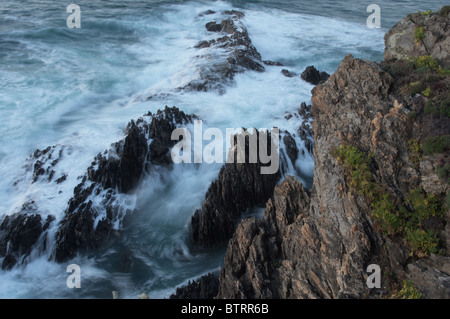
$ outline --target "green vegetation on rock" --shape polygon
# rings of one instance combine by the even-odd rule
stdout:
[[[415,38],[416,44],[420,43],[425,37],[424,31],[424,27],[422,26],[416,26],[415,29]]]
[[[397,293],[392,296],[392,298],[397,299],[421,299],[422,295],[416,287],[414,287],[413,282],[409,280],[404,280],[402,289]]]
[[[391,236],[398,235],[405,239],[414,253],[419,256],[424,256],[441,252],[439,249],[439,239],[435,231],[424,229],[424,223],[432,218],[444,219],[444,210],[441,204],[435,195],[427,193],[421,188],[417,188],[410,191],[401,203],[396,204],[392,196],[380,182],[375,181],[372,175],[371,168],[372,157],[367,155],[354,146],[346,144],[342,144],[334,151],[334,155],[339,163],[344,169],[348,184],[351,191],[356,192],[364,196],[368,201],[371,207],[371,217],[383,234]],[[409,141],[412,149],[419,154],[420,150],[420,144],[415,140]]]

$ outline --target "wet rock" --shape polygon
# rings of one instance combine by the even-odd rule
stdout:
[[[223,14],[231,16],[234,18],[239,19],[243,19],[241,18],[245,17],[245,13],[240,11],[234,10],[227,10],[223,12],[225,13]]]
[[[258,159],[257,163],[249,163],[249,152],[245,151],[245,163],[226,163],[220,171],[218,178],[210,185],[201,208],[194,213],[191,222],[191,233],[193,241],[205,247],[213,247],[225,243],[233,234],[237,223],[242,214],[248,209],[254,207],[263,205],[272,194],[274,188],[281,176],[280,169],[274,174],[261,174],[261,167],[265,166]],[[237,158],[238,154],[237,147],[229,153]],[[257,132],[257,139],[267,136]],[[249,139],[246,139],[246,148],[248,151]],[[271,143],[267,143],[271,150],[275,148],[270,147]]]
[[[263,64],[270,66],[284,66],[281,62],[275,61],[266,60],[262,62],[265,63]]]
[[[283,69],[281,72],[284,76],[289,77],[295,77],[296,75],[295,73],[290,71],[286,69]]]
[[[215,298],[218,292],[219,286],[219,280],[214,274],[210,273],[210,274],[203,276],[197,280],[193,282],[189,281],[188,285],[181,287],[176,289],[176,293],[171,295],[169,299],[211,299]]]
[[[135,121],[131,121],[127,126],[124,139],[112,145],[110,149],[96,156],[79,185],[74,190],[74,195],[69,201],[65,216],[60,225],[56,235],[55,261],[62,262],[72,257],[78,252],[93,249],[97,249],[113,238],[112,234],[116,232],[114,225],[130,211],[121,205],[117,199],[132,193],[139,184],[143,172],[155,166],[171,167],[170,149],[174,146],[177,141],[171,141],[171,132],[179,126],[191,123],[195,115],[187,115],[175,107],[171,108],[167,107],[154,114],[149,113]]]
[[[41,235],[43,231],[41,216],[38,214],[17,213],[5,217],[0,225],[0,257],[5,257],[2,263],[2,269],[11,269],[21,258],[25,257],[29,254]]]
[[[66,174],[58,170],[57,165],[64,154],[65,147],[61,145],[55,145],[47,147],[43,150],[38,149],[31,155],[27,159],[23,167],[27,170],[32,170],[33,172],[31,183],[35,183],[39,180],[45,180],[51,182],[56,173],[55,169],[62,175]]]
[[[180,88],[180,90],[207,91],[215,90],[221,93],[225,93],[225,86],[233,81],[235,74],[249,70],[263,72],[264,68],[261,56],[252,43],[248,33],[247,29],[241,20],[244,15],[242,12],[232,10],[222,12],[221,17],[217,20],[208,22],[204,27],[210,32],[218,34],[218,37],[213,39],[200,41],[194,48],[200,49],[209,48],[209,52],[204,52],[197,59],[204,59],[208,63],[198,63],[198,69],[199,77]],[[214,53],[216,49],[226,53],[218,55]]]
[[[295,164],[296,161],[298,157],[299,150],[295,141],[295,140],[289,132],[286,132],[286,133],[283,138],[283,142],[288,156],[291,162],[291,163]]]
[[[214,42],[206,41],[201,41],[196,45],[193,47],[199,49],[205,48],[209,48],[213,43]]]
[[[301,78],[307,82],[312,83],[310,84],[317,85],[323,83],[328,79],[330,75],[325,72],[320,72],[313,66],[308,66],[305,70],[301,75]]]
[[[215,22],[210,22],[205,25],[207,26],[205,26],[208,31],[213,32],[218,32],[222,31],[222,25]]]
[[[304,102],[302,102],[297,112],[292,113],[294,114],[289,113],[285,115],[285,120],[291,120],[295,115],[295,121],[298,121],[299,125],[297,129],[294,133],[303,141],[307,152],[313,154],[314,142],[313,133],[312,129],[312,125],[313,117],[311,113],[311,105],[308,105]],[[302,149],[302,154],[306,153],[304,149]]]
[[[309,121],[310,120],[312,119],[311,109],[311,105],[308,105],[304,102],[302,102],[298,111],[299,115],[304,119]]]
[[[199,14],[200,17],[202,17],[206,15],[211,15],[216,13],[215,11],[208,9],[208,10]]]

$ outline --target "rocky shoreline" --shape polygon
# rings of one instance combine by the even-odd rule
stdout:
[[[286,119],[299,119],[297,132],[280,132],[280,169],[276,174],[264,175],[260,174],[261,162],[247,163],[226,163],[209,187],[202,204],[192,215],[190,228],[193,245],[210,248],[228,244],[221,273],[207,275],[178,289],[170,298],[195,299],[221,298],[244,299],[277,298],[373,298],[409,297],[403,290],[412,286],[425,298],[450,298],[450,211],[449,188],[450,122],[449,117],[450,53],[449,8],[445,6],[439,13],[414,13],[397,24],[386,35],[385,61],[378,63],[346,56],[332,76],[310,66],[298,77],[315,85],[312,91],[312,106],[302,102],[297,114],[284,114]],[[54,261],[63,263],[78,254],[98,249],[114,239],[120,230],[117,222],[131,212],[120,203],[138,187],[143,175],[156,168],[171,169],[170,149],[177,143],[170,138],[173,130],[193,123],[197,116],[167,106],[162,110],[147,114],[127,125],[123,139],[95,157],[75,188],[55,236]],[[298,76],[277,62],[264,60],[254,46],[242,21],[244,14],[238,11],[208,12],[201,14],[215,17],[204,27],[217,38],[198,42],[199,59],[208,59],[208,48],[220,49],[224,56],[212,64],[206,64],[198,78],[178,90],[215,91],[222,95],[236,74],[246,71],[265,72],[264,65],[280,67],[281,74],[288,77]],[[0,256],[3,270],[26,263],[27,258],[54,221],[54,216],[42,217],[33,202],[28,202],[15,214],[4,218],[0,224]],[[57,169],[58,160],[64,155],[64,146],[56,145],[33,153],[27,161],[27,167],[33,172],[32,181],[45,180],[49,183],[64,183],[67,175]],[[315,159],[313,186],[307,189],[296,176],[287,176],[288,168],[295,166],[300,151],[295,138],[300,138]],[[380,265],[383,276],[381,289],[370,289],[367,285],[367,265]],[[262,218],[245,218],[246,211],[264,207]],[[266,136],[256,131],[256,140]]]
[[[448,164],[449,146],[447,137],[450,126],[448,114],[448,69],[450,31],[448,27],[450,14],[448,8],[444,8],[438,13],[418,13],[409,16],[396,25],[386,36],[385,60],[382,64],[356,59],[348,55],[330,78],[313,89],[312,104],[315,166],[313,188],[309,193],[295,177],[288,177],[275,187],[273,196],[267,202],[262,219],[250,218],[242,221],[229,242],[224,264],[218,276],[219,290],[203,297],[248,299],[271,298],[413,298],[419,296],[426,298],[450,298],[450,226]],[[434,94],[410,92],[412,78],[405,84],[405,77],[425,73],[432,81]],[[371,289],[365,284],[368,277],[366,270],[369,264],[379,265],[384,275],[380,289]],[[430,139],[443,139],[437,151],[423,151]],[[446,108],[442,112],[430,110],[429,100]],[[409,69],[400,75],[398,63],[409,64]],[[422,30],[424,37],[417,45],[417,30]],[[174,298],[187,295],[180,288]],[[446,88],[447,96],[440,97],[440,88]],[[187,291],[196,291],[195,286],[190,285]],[[429,129],[433,125],[444,129],[438,130]],[[365,183],[378,189],[370,191]],[[433,62],[420,64],[421,59]]]

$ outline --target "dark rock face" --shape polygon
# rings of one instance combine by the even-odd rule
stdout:
[[[55,146],[50,146],[43,150],[38,149],[27,159],[25,163],[24,168],[28,170],[32,170],[33,172],[31,183],[35,183],[39,180],[47,181],[51,183],[54,177],[58,176],[55,181],[56,183],[60,183],[66,180],[62,177],[67,175],[61,172],[58,172],[57,165],[60,160],[63,156],[65,147],[61,145],[53,145]]]
[[[88,170],[88,177],[90,181],[97,183],[105,189],[112,188],[117,188],[120,193],[126,193],[134,189],[138,184],[146,159],[148,148],[145,132],[138,127],[133,121],[128,125],[125,139],[113,145],[113,152],[119,156],[107,156],[110,154],[100,154],[96,157],[92,166]]]
[[[14,265],[23,263],[25,258],[30,254],[32,249],[37,243],[39,238],[45,233],[55,218],[49,214],[45,220],[42,219],[34,202],[26,202],[21,208],[20,211],[14,214],[6,216],[1,222],[0,227],[0,258],[4,257],[2,264],[2,269],[11,269]]]
[[[330,75],[325,72],[320,72],[313,66],[308,66],[305,70],[301,75],[301,78],[307,82],[312,83],[310,84],[317,85],[323,83],[328,79]]]
[[[219,280],[214,274],[210,273],[210,274],[203,276],[197,280],[192,282],[189,282],[188,285],[180,288],[177,288],[176,293],[170,296],[170,299],[212,299],[217,296],[218,291],[219,287]]]
[[[0,239],[1,245],[0,252],[5,258],[2,264],[2,269],[9,269],[15,265],[20,255],[28,255],[31,251],[32,246],[35,244],[42,232],[41,216],[37,214],[33,215],[21,214],[14,214],[16,215],[6,216],[0,226]]]
[[[37,242],[42,233],[47,230],[54,217],[49,215],[44,223],[40,214],[31,214],[27,213],[34,203],[30,203],[23,206],[21,212],[5,217],[0,225],[0,257],[4,257],[2,264],[2,269],[10,269],[30,254],[33,247]]]
[[[225,243],[233,234],[237,223],[242,214],[248,209],[257,206],[263,205],[272,194],[274,188],[281,176],[280,170],[275,174],[261,174],[261,167],[264,166],[258,159],[258,163],[249,163],[249,155],[247,151],[245,153],[245,163],[228,163],[223,166],[220,172],[217,180],[213,182],[209,188],[201,209],[196,211],[192,218],[191,225],[192,239],[197,243],[206,247],[213,247]],[[237,150],[236,148],[230,153],[236,156]],[[246,150],[250,140],[246,139]],[[259,140],[261,133],[256,133]],[[268,142],[268,146],[272,143]]]
[[[98,248],[110,239],[112,234],[118,230],[113,227],[115,222],[129,212],[117,203],[117,197],[131,192],[138,186],[142,173],[152,165],[169,166],[171,162],[169,151],[177,141],[171,141],[171,134],[174,129],[184,124],[190,123],[195,116],[187,115],[176,107],[170,108],[166,107],[163,111],[159,110],[156,114],[149,113],[136,121],[131,121],[126,128],[126,138],[112,145],[111,149],[97,156],[80,183],[74,190],[74,196],[70,199],[66,215],[59,227],[56,237],[56,246],[55,257],[56,261],[61,262],[73,256],[79,251]],[[94,204],[93,199],[94,195],[100,202],[100,206]]]
[[[226,52],[220,59],[216,53],[214,57],[210,53],[206,53],[198,58],[205,59],[209,62],[199,66],[199,78],[189,83],[181,89],[185,90],[206,91],[216,90],[220,93],[224,93],[226,84],[232,82],[236,74],[249,70],[260,72],[265,71],[261,56],[252,43],[248,33],[247,29],[241,20],[245,15],[241,12],[232,10],[232,11],[223,11],[221,20],[208,22],[204,27],[210,32],[219,34],[217,38],[207,41],[201,41],[194,47],[198,49],[210,48],[210,50],[219,49]]]
[[[298,121],[300,125],[298,127],[295,134],[297,134],[304,143],[307,151],[312,154],[314,146],[314,141],[312,127],[313,118],[311,112],[311,105],[308,105],[304,102],[302,102],[297,112],[292,113],[287,113],[284,117],[288,120],[294,119]],[[302,154],[304,154],[304,150],[302,148]],[[287,142],[288,140],[284,141]]]
[[[286,152],[291,162],[291,163],[295,163],[298,157],[298,155],[299,151],[297,146],[295,140],[289,132],[286,132],[286,133],[283,138],[283,142],[285,146],[286,150]]]
[[[450,56],[449,51],[450,39],[449,16],[439,12],[427,15],[418,13],[414,13],[403,19],[392,28],[385,36],[385,60],[398,59],[404,59],[414,57],[427,56],[431,56],[440,62],[444,67],[450,67]],[[422,39],[416,37],[416,29],[423,28],[418,33],[424,34]]]

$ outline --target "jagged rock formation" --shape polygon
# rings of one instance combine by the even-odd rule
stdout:
[[[110,149],[99,155],[95,158],[81,182],[74,190],[74,196],[70,199],[66,214],[59,227],[56,237],[55,259],[59,262],[63,261],[73,256],[79,251],[98,248],[109,239],[117,228],[116,222],[128,213],[127,208],[120,204],[117,199],[131,192],[138,186],[142,173],[153,165],[162,165],[167,166],[171,163],[169,150],[177,142],[171,140],[172,131],[179,126],[191,123],[195,116],[187,115],[176,107],[170,108],[166,107],[163,111],[159,110],[156,114],[149,113],[136,121],[131,121],[127,126],[124,139],[112,145]]]
[[[286,113],[284,117],[288,120],[294,119],[298,121],[299,125],[296,132],[305,145],[306,150],[310,153],[313,153],[314,141],[312,127],[313,118],[311,112],[311,105],[308,105],[304,102],[302,102],[297,112],[291,113]],[[302,152],[304,155],[304,151],[302,148]]]
[[[50,147],[50,146],[43,150],[37,150],[27,159],[27,163],[23,166],[27,169],[32,166],[33,174],[31,183],[34,183],[45,176],[48,182],[51,182],[55,175],[56,174],[55,167],[63,156],[64,146],[60,145],[56,145]],[[66,179],[67,175],[63,173],[54,181],[58,184],[62,182]]]
[[[440,62],[443,66],[450,67],[450,35],[449,24],[450,10],[445,7],[438,13],[414,13],[403,19],[392,28],[385,36],[385,59],[390,60],[394,58],[400,59],[415,58],[423,56],[431,56]]]
[[[210,273],[210,274],[203,276],[197,280],[193,282],[189,281],[188,285],[176,289],[176,293],[170,296],[170,299],[212,299],[217,295],[219,287],[219,280],[214,274]]]
[[[225,90],[225,85],[233,80],[236,74],[249,70],[260,72],[265,70],[260,54],[254,46],[248,34],[247,29],[241,20],[245,14],[241,12],[233,10],[229,11],[223,11],[221,20],[215,20],[207,23],[205,27],[209,32],[218,34],[218,37],[211,40],[199,42],[194,48],[201,49],[209,48],[200,54],[199,58],[208,60],[207,64],[203,62],[198,66],[198,78],[185,85],[182,89],[187,90],[206,91],[215,90],[222,94]],[[213,60],[209,55],[214,55]],[[225,52],[220,54],[220,59],[218,52]]]
[[[317,85],[323,83],[328,79],[330,75],[325,72],[320,72],[313,66],[308,66],[301,75],[301,78],[305,81],[310,83],[314,85]]]
[[[33,247],[37,243],[40,236],[44,235],[54,218],[51,214],[44,221],[39,213],[37,215],[37,209],[34,204],[34,202],[27,202],[22,207],[20,212],[5,217],[0,225],[0,258],[4,257],[2,264],[2,269],[11,269],[14,265],[21,264],[26,257],[30,254]]]
[[[191,224],[191,233],[193,241],[205,247],[213,247],[225,243],[233,234],[237,223],[242,214],[248,209],[258,206],[262,206],[272,194],[274,188],[281,176],[280,169],[274,174],[261,174],[261,168],[267,165],[261,163],[259,157],[257,163],[250,163],[249,159],[250,157],[249,152],[245,151],[245,161],[241,163],[235,161],[225,164],[220,171],[218,178],[210,186],[205,197],[201,210],[197,210],[192,217]],[[271,135],[256,131],[256,139],[259,145],[259,138],[265,138],[269,139],[267,145],[269,150],[268,154],[275,150],[271,142]],[[237,160],[238,152],[238,146],[236,143],[234,149],[229,151],[229,156],[234,156]],[[245,149],[249,149],[249,138],[245,138]],[[234,136],[235,142],[238,136]]]

